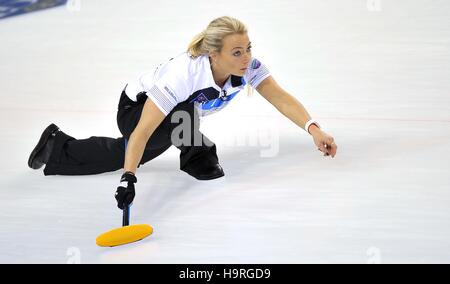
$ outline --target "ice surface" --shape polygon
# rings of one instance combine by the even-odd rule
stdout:
[[[0,262],[5,263],[412,263],[450,263],[450,257],[450,42],[450,1],[371,1],[145,1],[91,0],[81,2],[80,10],[60,8],[0,20],[1,154],[0,225]],[[89,176],[44,176],[41,170],[33,171],[27,167],[28,156],[44,128],[52,121],[73,137],[119,136],[115,118],[119,95],[126,81],[135,74],[148,69],[185,50],[189,40],[214,18],[223,15],[236,16],[248,25],[254,56],[264,62],[280,85],[297,98],[335,139],[339,148],[336,158],[323,157],[317,150],[310,136],[283,116],[256,92],[252,98],[241,94],[226,109],[202,120],[202,130],[216,145],[226,178],[201,183],[179,170],[178,150],[174,148],[138,169],[137,195],[132,210],[132,223],[148,223],[154,227],[154,235],[140,242],[117,248],[100,248],[95,245],[96,235],[121,225],[121,212],[116,207],[113,195],[122,171]]]

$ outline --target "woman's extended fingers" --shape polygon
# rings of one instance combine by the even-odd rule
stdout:
[[[322,146],[319,145],[319,146],[318,150],[324,153],[328,152],[327,151],[326,146],[326,144],[321,144]]]
[[[329,143],[331,144],[323,144],[323,146],[318,148],[318,150],[324,153],[324,156],[328,156],[330,155],[334,158],[335,154],[336,156],[337,149],[337,145],[333,142]]]
[[[336,154],[337,149],[337,145],[335,144],[334,139],[333,137],[323,132],[320,132],[314,136],[314,142],[317,146],[318,150],[324,153],[324,156],[330,156],[330,154],[333,158]]]
[[[327,151],[327,156],[330,155],[334,158],[335,154],[336,155],[337,150],[337,146],[334,142],[330,142],[332,143],[326,145]]]

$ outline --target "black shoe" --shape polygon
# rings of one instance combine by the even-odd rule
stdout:
[[[49,157],[53,149],[54,141],[54,137],[59,130],[59,128],[54,124],[50,124],[43,132],[38,143],[33,150],[29,157],[28,162],[28,166],[33,169],[38,169],[48,162]]]
[[[190,163],[182,169],[184,171],[195,178],[199,180],[210,180],[218,178],[224,176],[224,172],[220,164],[207,162],[201,160],[197,160]]]

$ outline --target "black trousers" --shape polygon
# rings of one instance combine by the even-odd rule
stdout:
[[[115,171],[124,167],[126,145],[129,138],[139,121],[144,104],[147,97],[142,97],[136,102],[130,100],[123,91],[119,101],[117,116],[117,122],[119,129],[124,137],[114,138],[93,136],[86,139],[76,139],[61,131],[57,132],[53,149],[44,171],[44,175],[87,175]],[[180,169],[182,170],[191,163],[195,163],[199,159],[207,159],[211,162],[219,163],[215,144],[199,131],[199,120],[198,113],[194,105],[184,102],[177,105],[165,118],[153,133],[148,141],[139,166],[157,157],[173,145],[171,139],[172,131],[185,120],[180,118],[177,122],[171,122],[172,115],[178,111],[183,111],[189,115],[191,128],[190,143],[175,145],[180,151]],[[182,139],[185,133],[181,133]]]

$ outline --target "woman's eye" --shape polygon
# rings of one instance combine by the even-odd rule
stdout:
[[[235,56],[239,56],[242,54],[240,53],[242,52],[238,51],[232,54]],[[247,51],[250,52],[251,52],[251,48],[253,47],[250,47],[252,46],[248,47]]]

